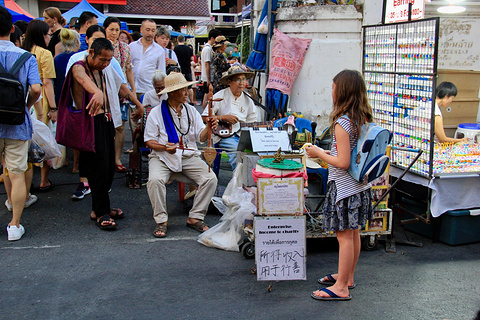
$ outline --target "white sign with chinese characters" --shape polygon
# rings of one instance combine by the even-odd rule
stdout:
[[[412,3],[412,12],[411,19],[414,20],[423,19],[425,12],[425,0],[385,0],[385,24],[397,22],[408,21],[409,9],[409,3]]]
[[[257,216],[254,221],[255,237],[255,252],[257,268],[257,280],[262,281],[295,280],[306,280],[306,257],[305,216],[275,217],[261,217]]]

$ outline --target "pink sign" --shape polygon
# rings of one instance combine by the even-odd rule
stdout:
[[[269,77],[266,88],[269,89],[276,89],[280,91],[284,94],[290,95],[292,87],[299,73],[303,63],[305,55],[308,49],[312,39],[306,39],[292,38],[276,29],[274,31],[272,54],[269,71]]]

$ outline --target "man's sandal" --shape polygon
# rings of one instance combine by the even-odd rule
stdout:
[[[118,226],[110,217],[108,214],[99,218],[96,222],[97,227],[98,227],[102,230],[113,231],[111,230],[116,230]],[[105,222],[109,222],[109,224],[102,224]]]
[[[204,230],[204,227],[208,227],[202,220],[198,220],[196,223],[192,224],[191,224],[187,222],[186,225],[186,226],[195,230],[199,232],[203,232],[207,230]]]
[[[125,217],[125,213],[120,209],[114,208],[115,209],[111,209],[110,215],[110,219],[111,218],[115,220],[123,219]],[[94,218],[91,214],[90,216],[90,218],[93,222],[94,221],[98,218],[95,216]]]
[[[166,237],[167,233],[167,225],[165,224],[156,224],[156,226],[153,233],[154,237],[158,238],[162,238]],[[163,232],[163,234],[157,234],[157,232]]]

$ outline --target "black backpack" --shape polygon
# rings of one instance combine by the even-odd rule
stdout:
[[[18,125],[23,124],[25,120],[26,108],[26,102],[23,84],[19,80],[17,77],[17,73],[24,64],[32,55],[31,53],[25,51],[19,58],[12,67],[8,73],[0,61],[0,124]]]

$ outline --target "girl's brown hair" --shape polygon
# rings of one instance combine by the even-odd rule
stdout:
[[[335,89],[334,93],[335,97],[335,101],[333,109],[330,115],[331,127],[333,131],[333,125],[338,118],[343,115],[347,115],[352,123],[356,127],[357,133],[357,137],[360,133],[360,129],[363,124],[373,121],[373,114],[372,109],[368,101],[365,82],[363,77],[357,70],[343,70],[334,77],[333,81],[335,85]]]

